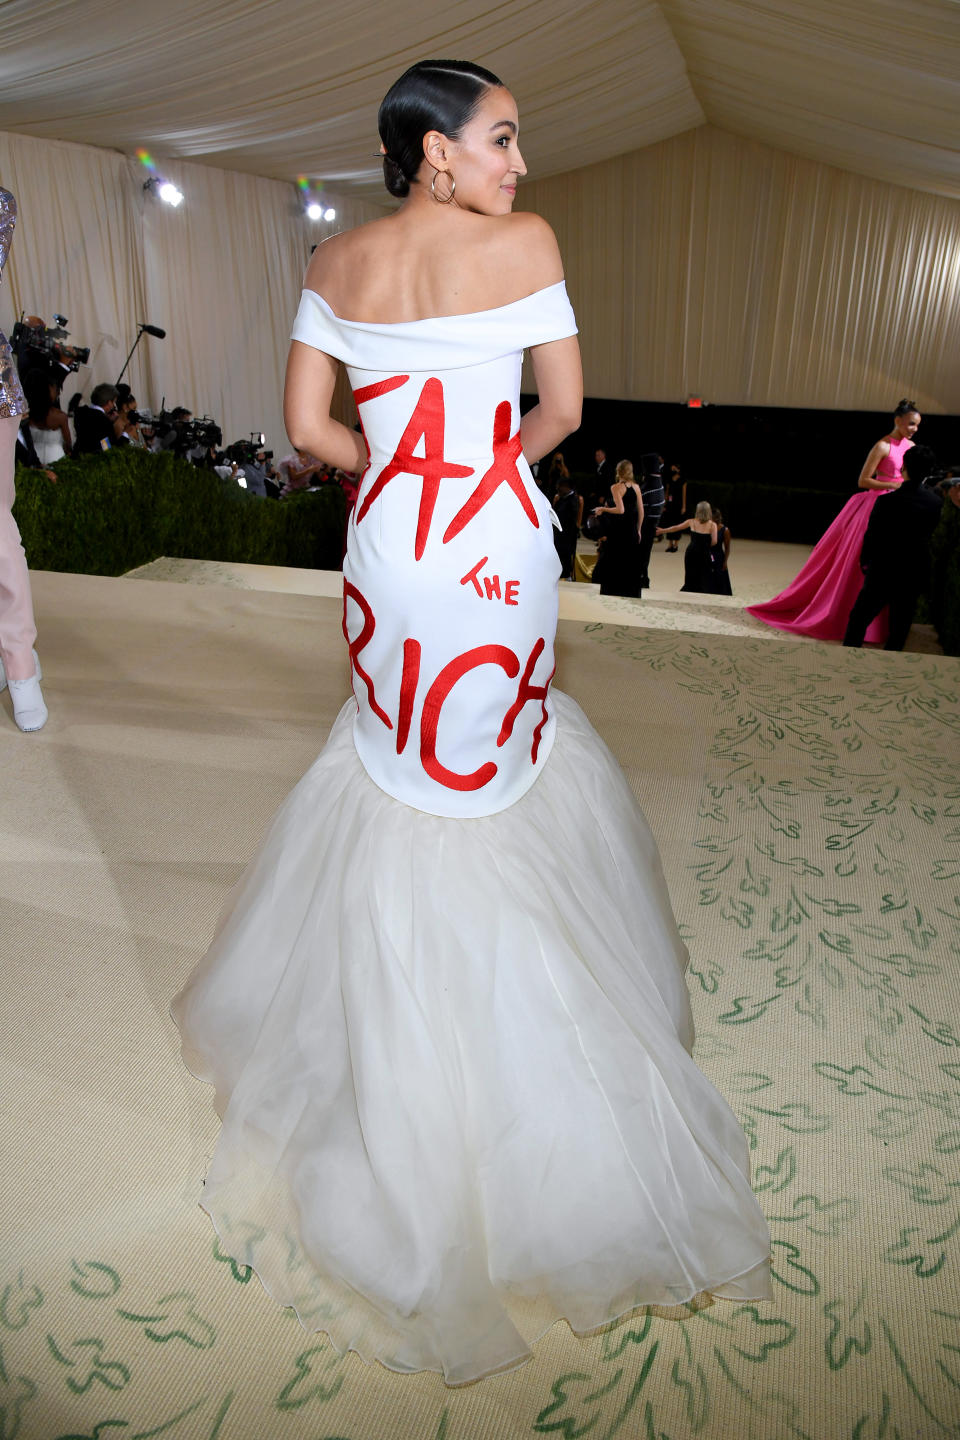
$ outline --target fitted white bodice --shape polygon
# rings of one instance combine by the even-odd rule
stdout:
[[[554,724],[550,703],[559,565],[552,538],[552,514],[519,449],[519,389],[523,349],[577,333],[563,282],[497,309],[390,324],[342,320],[316,292],[304,290],[292,337],[346,363],[370,456],[349,526],[344,575],[344,621],[358,709],[354,730],[356,749],[371,778],[390,795],[429,813],[465,818],[494,813],[515,802],[532,784],[553,746]]]
[[[39,428],[32,425],[30,427],[35,450],[41,466],[48,466],[63,458],[65,454],[62,439],[62,432],[59,430]]]

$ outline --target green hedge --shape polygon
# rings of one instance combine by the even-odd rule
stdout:
[[[96,456],[61,460],[53,467],[59,479],[55,485],[41,472],[18,467],[16,477],[17,496],[14,511],[31,568],[116,576],[161,556],[333,569],[340,567],[345,519],[345,498],[338,485],[331,485],[278,502],[251,495],[233,482],[172,456],[127,449]]]

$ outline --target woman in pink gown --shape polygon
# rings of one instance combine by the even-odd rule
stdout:
[[[896,407],[892,431],[873,445],[859,477],[857,493],[851,497],[823,535],[792,584],[768,603],[747,607],[747,612],[776,628],[824,640],[842,641],[851,608],[864,582],[859,562],[862,543],[873,506],[882,496],[898,488],[902,480],[901,465],[904,452],[912,446],[921,417],[913,400],[903,399]],[[886,638],[887,618],[885,610],[867,631],[867,642],[882,644]]]

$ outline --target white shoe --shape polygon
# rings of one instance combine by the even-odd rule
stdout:
[[[9,689],[13,703],[15,723],[22,732],[27,733],[40,730],[47,721],[48,711],[43,699],[40,687],[41,670],[35,651],[35,675],[20,681],[8,679],[0,664],[1,690],[5,684]]]
[[[38,654],[34,647],[32,654],[35,665],[35,677],[38,681],[42,679],[42,672]],[[0,694],[7,686],[8,682],[2,659],[0,659]]]

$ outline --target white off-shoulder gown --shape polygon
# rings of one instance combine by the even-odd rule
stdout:
[[[690,1058],[693,1033],[682,946],[652,835],[615,761],[575,703],[551,687],[559,570],[549,508],[520,452],[518,408],[522,349],[576,333],[563,283],[490,311],[392,325],[342,321],[316,293],[305,290],[293,336],[346,362],[371,456],[349,527],[343,613],[356,697],[343,708],[318,759],[289,796],[225,909],[212,947],[172,1006],[190,1071],[215,1086],[222,1129],[202,1195],[225,1252],[254,1267],[270,1293],[336,1345],[399,1370],[436,1369],[458,1384],[528,1359],[532,1343],[560,1316],[588,1331],[642,1304],[674,1305],[704,1292],[736,1301],[769,1297],[769,1232],[750,1185],[747,1143],[733,1112]]]

